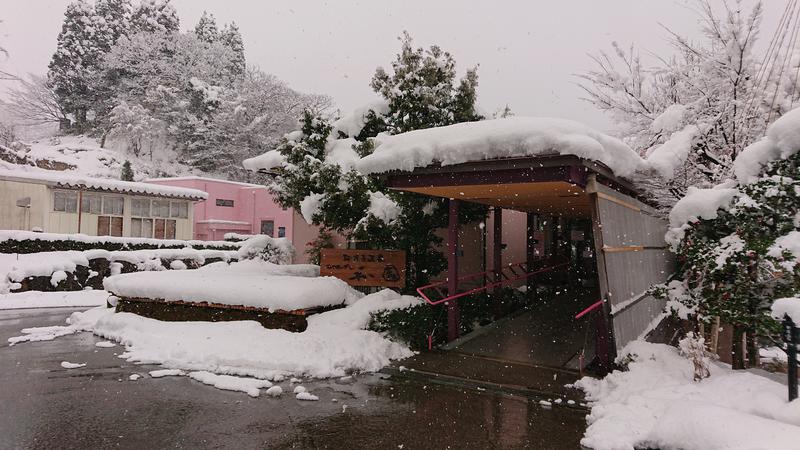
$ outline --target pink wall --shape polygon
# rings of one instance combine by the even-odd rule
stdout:
[[[198,177],[181,177],[146,180],[150,183],[199,189],[209,194],[209,198],[204,202],[196,202],[194,210],[195,239],[204,240],[222,240],[225,233],[257,234],[261,233],[261,221],[274,221],[273,236],[278,237],[279,227],[285,227],[286,237],[292,240],[294,235],[294,225],[291,210],[283,210],[264,186]],[[233,201],[233,207],[217,205],[218,200]]]

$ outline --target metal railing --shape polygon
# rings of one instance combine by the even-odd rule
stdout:
[[[513,283],[518,281],[525,280],[535,275],[554,271],[561,268],[569,266],[569,262],[562,263],[544,267],[535,270],[529,271],[525,262],[505,265],[497,275],[493,270],[470,274],[458,278],[458,283],[474,280],[482,277],[486,280],[493,279],[499,279],[499,281],[485,281],[482,286],[476,287],[463,292],[452,294],[445,294],[442,288],[446,289],[448,283],[446,280],[435,282],[415,289],[421,297],[430,305],[438,305],[453,300],[496,287]],[[430,291],[433,290],[440,298],[436,300],[432,300],[426,291]]]

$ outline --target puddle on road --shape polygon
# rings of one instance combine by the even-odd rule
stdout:
[[[270,446],[276,448],[401,448],[405,449],[428,448],[528,448],[547,449],[580,448],[579,440],[585,429],[585,412],[568,408],[546,408],[526,398],[430,384],[414,380],[381,381],[371,384],[368,397],[346,408],[340,413],[322,417],[298,419],[293,433],[284,441]]]

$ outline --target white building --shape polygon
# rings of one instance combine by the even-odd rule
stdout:
[[[207,199],[207,194],[201,190],[143,183],[83,177],[59,172],[35,172],[0,170],[0,229],[38,231],[57,233],[81,233],[89,235],[100,235],[173,239],[193,239],[193,202]]]

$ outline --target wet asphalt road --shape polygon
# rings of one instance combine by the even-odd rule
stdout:
[[[47,342],[25,343],[9,347],[6,341],[25,327],[61,325],[71,309],[0,311],[0,448],[287,448],[376,449],[492,449],[497,448],[578,449],[585,426],[585,412],[562,407],[544,408],[533,400],[515,396],[477,391],[471,388],[433,384],[417,378],[393,380],[384,375],[362,375],[347,383],[338,380],[303,383],[321,399],[317,402],[301,402],[286,394],[277,399],[267,397],[251,398],[245,394],[219,390],[184,377],[149,378],[146,373],[159,367],[131,364],[117,357],[123,347],[98,348],[93,345],[101,339],[84,332]],[[67,370],[60,367],[62,361],[87,363],[85,368]],[[136,382],[127,379],[134,372],[144,376]],[[284,391],[291,386],[283,382]]]

